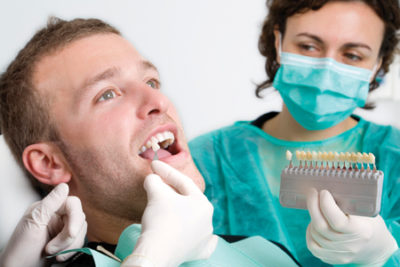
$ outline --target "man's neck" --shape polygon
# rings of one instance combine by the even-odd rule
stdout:
[[[279,139],[290,141],[310,141],[323,140],[335,136],[344,132],[352,128],[357,125],[357,121],[350,117],[346,119],[342,122],[334,126],[327,129],[310,131],[301,126],[292,116],[285,105],[283,105],[282,111],[276,116],[269,120],[265,122],[262,128],[266,133]]]
[[[139,222],[125,219],[125,218],[118,217],[108,214],[101,212],[96,211],[89,209],[85,209],[85,213],[87,218],[88,228],[87,235],[88,241],[93,242],[102,242],[116,245],[121,234],[124,229],[130,225],[134,223],[141,223]]]

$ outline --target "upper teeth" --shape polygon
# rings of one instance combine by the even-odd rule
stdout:
[[[158,133],[154,136],[151,137],[144,146],[143,145],[139,151],[139,154],[142,153],[148,149],[151,148],[155,151],[159,150],[161,144],[161,147],[166,148],[173,143],[174,143],[174,137],[173,133],[169,131],[164,131],[166,132]]]

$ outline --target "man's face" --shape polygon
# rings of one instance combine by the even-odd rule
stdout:
[[[143,187],[143,182],[146,175],[151,173],[150,164],[154,154],[151,148],[151,140],[163,141],[161,146],[167,145],[174,139],[174,144],[158,152],[158,158],[191,177],[200,188],[204,190],[204,181],[194,165],[190,155],[176,111],[168,99],[161,93],[158,73],[154,66],[143,58],[129,42],[116,34],[97,34],[73,42],[54,54],[45,57],[37,64],[34,76],[34,84],[38,91],[49,99],[50,113],[60,136],[61,146],[72,174],[70,185],[72,193],[80,197],[86,210],[91,209],[100,210],[130,219],[138,219],[146,205],[146,196]]]

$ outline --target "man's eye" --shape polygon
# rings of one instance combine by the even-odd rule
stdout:
[[[153,79],[146,82],[146,84],[150,86],[150,87],[154,89],[158,89],[160,86],[159,87],[159,82],[156,80]]]
[[[110,89],[111,90],[108,90],[101,95],[97,102],[99,102],[106,101],[115,97],[116,97],[116,95],[115,91]]]

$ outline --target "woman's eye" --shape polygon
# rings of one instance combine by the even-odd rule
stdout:
[[[105,91],[100,97],[97,102],[107,101],[108,100],[116,97],[117,93],[116,95],[115,91],[110,89],[110,90]]]
[[[355,54],[351,53],[347,53],[346,52],[345,57],[351,60],[352,61],[361,61],[362,59],[361,57]]]
[[[301,49],[305,51],[315,51],[316,49],[317,48],[313,45],[305,44],[301,44],[299,45],[300,49]]]
[[[159,87],[159,82],[155,80],[152,79],[152,80],[147,81],[146,84],[150,86],[150,87],[154,89],[158,89]]]

